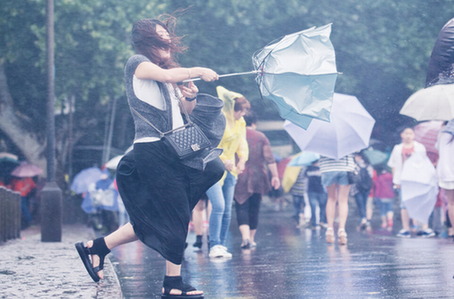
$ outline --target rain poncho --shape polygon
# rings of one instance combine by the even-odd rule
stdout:
[[[217,86],[218,97],[225,103],[222,111],[226,119],[226,124],[224,134],[218,147],[224,150],[220,157],[222,161],[230,160],[235,163],[235,154],[237,154],[239,158],[243,158],[248,159],[249,151],[246,136],[246,123],[242,116],[239,120],[235,120],[234,115],[235,98],[243,97],[243,95],[228,90],[221,86]],[[236,167],[235,166],[231,172],[236,178],[237,176]]]

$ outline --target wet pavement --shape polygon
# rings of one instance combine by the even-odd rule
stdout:
[[[62,232],[62,242],[52,243],[45,243],[41,242],[40,226],[35,226],[21,231],[21,238],[0,244],[0,298],[84,298],[105,299],[122,298],[120,287],[111,263],[107,258],[104,267],[105,279],[98,283],[94,283],[85,269],[74,246],[74,242],[88,240],[93,238],[93,230],[83,225],[64,225]]]
[[[394,236],[400,228],[399,218],[395,216],[394,232],[378,228],[380,224],[379,215],[374,214],[373,228],[370,232],[358,230],[354,204],[350,205],[350,214],[347,225],[348,246],[327,245],[324,236],[324,230],[294,229],[291,206],[281,212],[272,211],[271,206],[264,204],[262,209],[259,227],[256,238],[258,245],[255,249],[245,250],[240,249],[241,238],[234,215],[232,220],[231,233],[227,246],[233,255],[233,259],[209,259],[206,244],[200,252],[193,249],[192,244],[196,238],[192,231],[188,238],[189,246],[186,250],[182,273],[185,280],[205,293],[205,298],[390,298],[454,298],[454,244],[451,239],[432,238],[426,239],[413,236],[411,239],[401,239]],[[124,298],[158,298],[165,272],[165,262],[157,253],[139,242],[135,242],[115,249],[110,256],[120,281]]]

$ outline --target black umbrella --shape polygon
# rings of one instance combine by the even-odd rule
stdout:
[[[439,84],[449,84],[454,83],[454,17],[444,25],[439,34],[433,49],[430,59],[427,73],[427,77],[425,87],[428,87]]]

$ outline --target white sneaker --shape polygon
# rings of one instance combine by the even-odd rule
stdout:
[[[225,247],[221,245],[216,245],[210,250],[209,257],[212,258],[220,258],[222,257],[227,258],[231,258],[232,256],[232,254],[228,252],[227,251]]]
[[[232,258],[232,254],[228,252],[226,247],[221,245],[223,247],[222,249],[224,250],[224,254],[223,257],[226,258]]]

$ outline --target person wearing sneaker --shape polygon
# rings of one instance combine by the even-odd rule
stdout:
[[[388,162],[388,166],[392,168],[392,171],[394,188],[396,191],[400,200],[401,215],[402,223],[403,228],[398,232],[397,237],[409,238],[411,236],[410,229],[410,218],[408,212],[402,199],[401,192],[401,177],[403,166],[406,160],[414,153],[418,153],[426,155],[426,150],[424,145],[414,140],[414,129],[407,127],[402,131],[400,135],[402,140],[402,143],[395,145],[392,151],[390,158]]]
[[[257,116],[253,111],[249,111],[244,117],[246,124],[246,137],[249,149],[249,158],[246,164],[245,169],[242,173],[238,175],[238,181],[235,188],[234,198],[235,202],[235,207],[239,229],[242,236],[242,241],[241,248],[248,249],[255,246],[255,235],[258,227],[260,206],[262,199],[262,195],[268,193],[273,187],[276,191],[280,186],[280,181],[278,174],[276,162],[272,152],[270,143],[268,139],[263,133],[256,130]],[[271,174],[271,181],[268,174],[268,169]]]
[[[249,101],[240,94],[228,90],[221,86],[217,86],[218,97],[225,103],[222,111],[226,119],[226,127],[221,141],[218,147],[224,150],[220,157],[224,164],[226,170],[221,180],[210,188],[206,193],[212,205],[212,210],[209,223],[210,247],[209,258],[224,257],[232,257],[225,246],[230,225],[231,215],[234,193],[238,175],[244,171],[246,161],[248,160],[249,152],[246,136],[246,123],[243,117],[251,107]],[[238,162],[235,166],[236,155],[238,158]]]
[[[308,166],[305,172],[305,176],[307,177],[308,183],[307,193],[311,209],[311,228],[317,228],[316,210],[317,204],[319,207],[319,223],[321,227],[325,228],[327,227],[326,212],[327,194],[325,188],[322,184],[321,179],[321,173],[320,169],[318,165],[318,160],[312,163],[312,165]]]
[[[292,196],[294,209],[295,211],[294,218],[296,222],[296,228],[300,228],[305,226],[306,222],[304,214],[304,210],[306,205],[305,201],[306,187],[306,183],[307,179],[305,173],[306,167],[300,167],[299,166],[300,170],[296,179],[289,192]]]
[[[209,82],[217,80],[219,76],[211,69],[197,67],[191,68],[180,68],[174,58],[174,54],[185,49],[180,43],[181,38],[174,35],[173,26],[177,20],[174,16],[168,16],[165,20],[149,19],[140,20],[133,26],[131,40],[138,54],[133,56],[127,61],[124,72],[127,98],[134,119],[135,131],[134,149],[122,158],[117,169],[117,186],[131,221],[108,236],[87,242],[86,246],[81,242],[74,244],[87,271],[95,282],[103,278],[103,264],[105,256],[115,247],[138,240],[159,253],[166,261],[166,274],[163,281],[162,298],[186,298],[199,299],[203,298],[203,293],[184,283],[181,276],[181,270],[191,212],[203,193],[222,177],[225,168],[219,157],[210,157],[197,155],[183,160],[175,154],[170,154],[170,149],[161,138],[159,131],[166,132],[182,126],[184,122],[180,109],[189,111],[194,120],[204,114],[203,123],[214,124],[223,119],[220,99],[199,93],[197,88],[192,82],[185,86],[175,84],[184,80],[197,77]],[[211,126],[211,130],[200,126],[207,136],[221,136],[224,129],[222,121],[218,126]],[[210,138],[211,147],[216,147],[221,138]]]
[[[439,187],[444,189],[448,204],[448,217],[453,223],[454,215],[454,145],[454,120],[451,120],[442,128],[438,136],[436,146],[439,151],[439,160],[437,166],[437,173],[439,181]]]
[[[319,161],[320,170],[322,174],[322,183],[325,187],[327,189],[328,199],[326,207],[326,218],[327,216],[328,227],[325,233],[327,243],[335,243],[334,228],[334,222],[336,207],[338,204],[339,218],[338,241],[340,245],[347,245],[347,234],[345,230],[345,226],[348,215],[348,197],[352,181],[351,181],[349,173],[355,171],[355,164],[352,153],[338,160],[326,157],[322,157]]]

